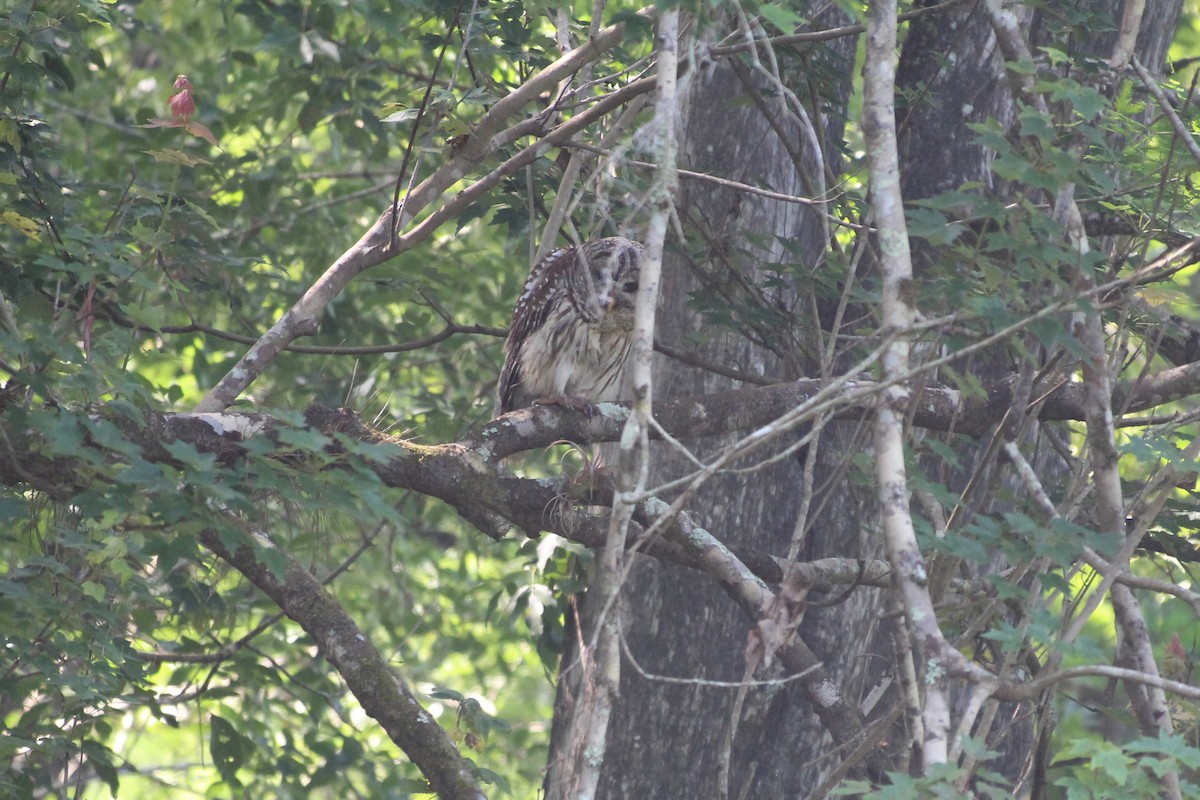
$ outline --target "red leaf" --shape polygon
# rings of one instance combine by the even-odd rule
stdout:
[[[178,75],[174,83],[174,89],[180,90],[170,98],[169,104],[173,117],[178,120],[184,121],[190,118],[196,111],[194,99],[192,95],[192,87],[186,75]]]
[[[195,121],[189,121],[184,127],[187,132],[194,136],[204,139],[215,147],[220,147],[215,137],[207,127]]]

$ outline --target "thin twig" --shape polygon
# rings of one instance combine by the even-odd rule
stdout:
[[[1200,145],[1171,105],[1165,94],[1153,77],[1135,55],[1131,63],[1139,78],[1145,87],[1155,99],[1164,115],[1169,120],[1179,139],[1189,151],[1195,160],[1200,164]]]
[[[434,64],[434,68],[429,78],[410,131],[402,158],[400,168],[396,176],[391,211],[391,225],[390,236],[393,248],[402,217],[401,192],[421,125],[429,106],[431,95],[437,80],[437,75],[445,58],[448,47],[455,31],[459,24],[459,18],[464,0],[459,0],[459,4],[455,9]],[[411,195],[418,172],[415,166],[408,178],[406,195]]]

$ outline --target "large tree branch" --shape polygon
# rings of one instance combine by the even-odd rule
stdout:
[[[485,424],[455,443],[421,447],[369,430],[351,413],[313,407],[307,421],[315,430],[344,433],[360,441],[394,444],[396,456],[383,468],[388,485],[403,486],[449,501],[471,522],[493,531],[487,516],[510,511],[510,503],[522,500],[517,482],[495,495],[456,495],[449,487],[475,473],[487,471],[506,456],[568,440],[584,443],[618,441],[628,410],[627,405],[603,402],[595,415],[553,405],[522,409]],[[804,379],[794,382],[694,396],[667,398],[654,403],[653,418],[668,435],[681,439],[757,430],[819,395],[830,382],[818,379]],[[128,434],[145,448],[161,449],[161,441],[186,440],[204,452],[227,454],[236,452],[244,439],[265,434],[282,425],[269,415],[256,413],[174,414],[146,412],[147,427]],[[969,394],[947,386],[924,385],[915,396],[911,424],[931,430],[982,436],[1003,419],[1016,394],[1017,375],[988,386],[985,395]],[[1199,362],[1163,370],[1135,381],[1116,383],[1113,389],[1114,403],[1134,413],[1200,394],[1200,366]],[[55,467],[20,442],[19,432],[6,422],[0,405],[0,429],[10,441],[0,449],[0,482],[12,485],[27,483],[54,493]],[[1071,382],[1035,388],[1033,395],[1042,397],[1038,417],[1043,420],[1084,420],[1084,386]],[[856,381],[839,385],[835,417],[859,420],[871,411],[885,382]],[[540,529],[540,515],[508,517],[534,534]],[[154,460],[169,461],[167,453],[159,453]],[[42,413],[72,413],[65,408]],[[56,487],[67,491],[68,483]]]
[[[654,403],[654,420],[673,438],[689,438],[752,431],[769,424],[820,396],[831,381],[807,378],[793,382],[693,396],[667,398]],[[521,451],[545,447],[564,439],[580,442],[617,441],[628,410],[626,405],[615,403],[599,404],[600,414],[586,415],[556,406],[541,406],[511,412],[471,434],[461,442],[487,460],[496,461]],[[984,395],[970,394],[948,386],[925,385],[915,394],[910,423],[929,430],[950,431],[973,436],[985,435],[1003,420],[1017,393],[1019,376],[1014,375],[988,386]],[[1132,414],[1200,394],[1200,362],[1167,369],[1113,386],[1113,404]],[[1044,421],[1085,420],[1085,387],[1078,381],[1035,386],[1032,395],[1039,399],[1038,418]],[[863,380],[840,386],[831,415],[840,419],[862,419],[873,410],[877,397],[890,383]]]
[[[512,476],[480,452],[481,436],[465,442],[434,446],[416,445],[372,431],[348,412],[313,407],[305,414],[308,427],[329,437],[330,468],[337,468],[344,460],[366,458],[369,466],[388,486],[409,488],[445,500],[468,520],[495,534],[494,520],[506,518],[532,534],[551,529],[593,548],[604,544],[607,520],[571,508],[564,481],[529,480]],[[401,683],[379,687],[386,666],[361,638],[350,620],[307,572],[284,557],[287,569],[272,574],[250,546],[232,550],[214,535],[202,534],[202,541],[219,556],[238,568],[304,627],[336,665],[367,711],[377,719],[434,783],[442,779],[472,797],[443,741],[411,740],[413,719],[402,712],[422,713]],[[756,623],[767,613],[775,594],[766,584],[781,582],[785,567],[795,570],[801,583],[825,591],[839,584],[882,586],[889,582],[889,570],[882,562],[787,564],[759,553],[734,551],[692,523],[686,514],[663,520],[662,505],[651,499],[639,504],[638,521],[643,530],[658,524],[662,534],[640,543],[643,554],[700,570],[712,576]],[[173,463],[167,444],[182,440],[230,465],[242,458],[247,439],[272,436],[290,426],[264,414],[165,414],[148,412],[143,426],[122,423],[126,438],[152,462]],[[115,450],[87,458],[52,458],[39,454],[35,437],[7,421],[0,412],[0,482],[10,485],[31,484],[65,502],[92,480],[89,464],[120,457]],[[780,647],[778,657],[820,703],[818,713],[838,742],[851,742],[862,732],[862,723],[801,641]],[[555,407],[541,407],[512,414],[522,428],[558,427],[553,439],[567,430],[586,433],[619,435],[620,425]],[[995,683],[995,696],[1006,700],[1032,697],[1028,683],[1006,680]],[[705,406],[704,397],[674,402],[695,412]],[[294,445],[280,442],[279,459],[294,458]],[[354,455],[356,444],[379,445],[369,456]],[[717,414],[715,408],[694,415],[707,426]],[[955,590],[966,596],[982,590],[966,581]],[[769,391],[757,389],[726,394],[751,396]],[[539,442],[551,434],[538,430],[529,436]],[[1134,576],[1121,575],[1117,580],[1128,584]],[[46,414],[71,413],[51,408]]]
[[[443,797],[477,797],[455,749],[441,729],[436,727],[331,595],[301,566],[265,540],[254,546],[231,547],[218,535],[207,531],[199,536],[209,549],[243,573],[313,637],[369,713],[416,763]],[[472,521],[502,513],[532,533],[546,528],[597,549],[606,545],[608,520],[570,508],[562,482],[516,479],[459,444],[425,447],[390,439],[365,427],[350,413],[313,407],[305,415],[310,429],[329,438],[330,469],[343,466],[355,444],[391,446],[391,459],[379,452],[367,457],[370,467],[386,485],[415,489],[446,500]],[[783,564],[753,552],[744,560],[683,514],[666,513],[666,505],[650,498],[636,503],[636,530],[661,527],[659,536],[634,536],[644,554],[699,570],[713,577],[755,624],[771,614],[776,595],[764,579],[779,581]],[[277,439],[280,460],[295,458],[294,445],[287,444],[285,423],[263,414],[150,414],[144,427],[123,426],[127,437],[149,460],[171,464],[170,443],[182,441],[232,467],[250,439]],[[855,742],[863,731],[863,719],[810,648],[797,638],[781,645],[776,654],[789,672],[799,676],[824,724],[839,743]],[[27,482],[36,475],[47,478],[38,484],[57,487],[56,498],[65,501],[88,484],[88,463],[116,456],[113,452],[86,459],[50,459],[36,455],[36,443],[27,438],[0,460],[0,480],[7,483]],[[793,580],[824,590],[847,578],[854,584],[886,581],[886,565],[839,563],[789,565]],[[272,570],[268,562],[285,564],[284,570]],[[269,548],[271,558],[260,557]]]
[[[446,501],[472,523],[488,524],[501,515],[535,536],[540,530],[551,530],[591,548],[604,545],[603,518],[563,512],[570,492],[566,480],[521,479],[495,467],[479,451],[480,439],[435,446],[414,445],[372,430],[350,412],[313,406],[306,414],[307,430],[360,443],[384,445],[391,457],[372,461],[372,468],[387,486],[417,491]],[[153,463],[174,463],[166,445],[184,441],[228,466],[242,458],[248,439],[271,437],[291,426],[265,413],[178,414],[145,411],[143,427],[125,426],[126,437]],[[92,474],[81,462],[41,455],[36,441],[28,434],[23,435],[0,414],[0,485],[26,485],[64,502],[89,485]],[[848,583],[884,588],[890,581],[887,562],[826,559],[796,565],[777,557],[732,546],[730,552],[767,583],[779,583],[788,568],[815,591],[828,592]],[[621,419],[600,418],[554,405],[510,413],[527,433],[527,450],[576,435],[580,441],[601,441],[620,435]],[[754,389],[660,402],[654,415],[683,438],[694,432],[730,432],[735,426],[711,426],[727,400],[742,407],[754,401],[736,399],[765,393]],[[1168,582],[1122,572],[1090,551],[1085,559],[1103,574],[1118,574],[1117,581],[1137,589],[1176,595],[1200,612],[1200,595]],[[643,554],[668,562],[700,569],[695,551],[672,544],[668,539],[654,538],[638,547]],[[953,581],[950,588],[959,595],[992,593],[989,582]],[[1170,470],[1156,478],[1154,495],[1159,501],[1178,474]],[[1154,507],[1136,515],[1142,528],[1153,524]],[[590,504],[607,502],[611,494],[602,490],[586,498]],[[281,444],[278,459],[293,458],[293,446]],[[637,517],[646,526],[655,516],[645,509]],[[788,405],[786,393],[771,400]],[[750,425],[761,424],[751,416],[743,420]],[[673,413],[681,407],[696,415]],[[72,413],[54,408],[43,413]],[[716,397],[721,402],[710,405],[707,400]],[[608,404],[609,410],[623,408],[617,404]],[[937,428],[948,429],[944,419]]]

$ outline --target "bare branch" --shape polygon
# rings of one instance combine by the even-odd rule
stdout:
[[[677,73],[680,11],[671,8],[660,15],[656,34],[657,94],[653,124],[659,167],[651,192],[652,210],[645,241],[645,251],[640,270],[629,371],[635,399],[620,439],[618,489],[614,494],[605,545],[598,555],[589,593],[594,593],[599,610],[595,623],[593,657],[584,663],[583,692],[572,717],[568,751],[576,753],[569,797],[595,797],[603,763],[609,722],[620,685],[622,606],[617,599],[629,567],[626,544],[638,498],[645,492],[649,474],[649,423],[653,393],[651,374],[655,319],[667,222],[675,193],[676,132],[678,121]]]
[[[686,514],[676,514],[665,504],[658,501],[648,501],[645,506],[651,520],[662,523],[664,537],[694,561],[694,565],[715,579],[726,593],[754,620],[765,618],[776,601],[776,595],[739,559],[709,532],[694,524]],[[843,744],[856,741],[863,733],[863,718],[853,704],[839,690],[836,682],[813,652],[798,635],[775,651],[777,656],[790,674],[799,675],[819,717],[836,742]]]
[[[1005,691],[1006,699],[1030,699],[1065,681],[1091,676],[1108,677],[1155,687],[1195,700],[1200,700],[1200,687],[1160,677],[1157,673],[1152,674],[1130,669],[1107,665],[1090,665],[1067,668],[1037,679],[1026,684],[1014,684]]]

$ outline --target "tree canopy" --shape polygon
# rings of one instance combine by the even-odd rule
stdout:
[[[1200,689],[1196,689],[1200,354],[1197,69],[1200,9],[1192,2],[1021,4],[991,0],[914,3],[575,4],[398,0],[115,3],[21,0],[0,15],[0,759],[0,794],[16,796],[538,796],[593,796],[605,760],[635,737],[608,724],[622,680],[645,672],[633,631],[654,613],[624,603],[632,569],[684,569],[708,588],[691,605],[723,604],[742,621],[739,682],[695,662],[645,680],[719,684],[736,706],[700,723],[726,737],[715,785],[696,783],[696,796],[731,797],[754,776],[735,753],[744,698],[798,684],[805,699],[777,713],[814,724],[810,752],[834,752],[805,792],[881,796],[1186,797],[1200,791]],[[551,247],[617,233],[647,244],[629,401],[582,410],[547,403],[490,420],[505,327],[530,265]],[[720,480],[794,500],[779,548],[716,521]],[[838,606],[855,597],[893,629],[885,658],[857,634],[841,653],[820,643],[818,624],[836,637]],[[760,170],[759,141],[697,120],[756,114],[779,162]],[[852,533],[836,553],[808,547],[843,503]],[[995,88],[968,96],[945,77],[971,61]],[[673,367],[722,381],[722,391],[680,391]],[[796,484],[771,484],[779,461],[803,470]],[[586,691],[565,692],[574,647]],[[718,220],[702,198],[736,198]],[[707,631],[664,629],[655,636],[705,639]],[[659,468],[670,452],[684,464],[668,477]],[[875,671],[851,678],[842,656]]]

